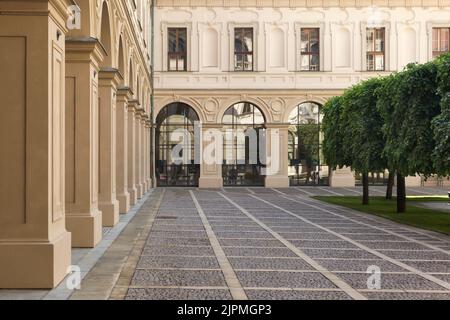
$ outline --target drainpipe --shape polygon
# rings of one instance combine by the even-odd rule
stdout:
[[[155,0],[151,0],[151,46],[150,69],[151,92],[151,96],[150,125],[150,170],[152,183],[154,188],[156,186],[155,173],[155,161],[154,156],[155,154],[154,150],[155,144],[154,138],[155,140],[154,115],[154,47],[155,49],[154,42],[154,38],[155,32],[154,34],[155,22],[154,20],[155,16]]]

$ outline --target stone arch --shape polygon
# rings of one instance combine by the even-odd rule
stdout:
[[[171,96],[173,97],[169,97],[162,99],[155,99],[154,110],[154,114],[155,120],[160,111],[166,106],[172,103],[180,102],[185,104],[189,106],[194,109],[197,114],[199,118],[201,123],[205,123],[206,121],[206,116],[204,112],[204,109],[200,103],[194,99],[188,97],[182,96]]]
[[[248,102],[254,105],[260,109],[265,119],[266,123],[272,123],[274,122],[272,114],[270,110],[270,108],[264,101],[250,97],[247,97],[243,98],[238,98],[230,100],[228,100],[222,104],[216,118],[216,123],[221,123],[224,114],[228,109],[230,107],[238,103]]]
[[[313,103],[317,104],[322,107],[325,103],[326,103],[327,99],[322,97],[316,97],[312,98],[304,98],[297,100],[296,100],[286,108],[284,113],[283,116],[283,122],[288,124],[289,120],[289,116],[294,109],[298,106],[303,103]]]
[[[99,39],[106,52],[106,54],[103,60],[101,65],[104,67],[112,67],[114,60],[113,30],[111,22],[112,21],[110,11],[108,5],[105,0],[102,5],[101,16],[99,27],[100,27],[99,32]]]

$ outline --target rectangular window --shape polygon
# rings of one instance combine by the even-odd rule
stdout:
[[[366,63],[367,71],[385,71],[385,28],[368,28],[366,31],[366,41],[367,45],[366,52],[367,56]]]
[[[450,28],[433,28],[432,37],[432,52],[433,58],[434,58],[442,54],[449,52],[449,42]]]
[[[187,71],[187,28],[168,28],[168,71]]]
[[[320,28],[301,28],[301,71],[320,71]]]
[[[253,66],[253,28],[235,28],[234,33],[235,31],[235,71],[253,71],[254,67]]]

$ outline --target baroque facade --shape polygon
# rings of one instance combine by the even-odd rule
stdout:
[[[425,63],[442,52],[448,51],[448,35],[450,24],[450,1],[420,1],[364,0],[360,1],[294,0],[188,0],[182,1],[158,0],[155,20],[155,115],[169,105],[175,103],[188,105],[196,112],[205,133],[211,128],[225,128],[223,117],[229,108],[240,103],[252,104],[260,110],[264,118],[263,128],[280,132],[277,150],[281,166],[277,174],[265,177],[260,183],[272,187],[286,187],[293,184],[329,184],[333,186],[355,186],[354,174],[346,169],[329,172],[321,157],[320,148],[320,130],[317,130],[317,143],[304,138],[305,124],[316,124],[320,129],[320,115],[317,121],[309,119],[314,106],[320,107],[329,97],[341,94],[343,90],[360,81],[375,76],[382,76],[401,69],[411,62]],[[225,160],[224,165],[210,166],[201,164],[198,182],[199,187],[222,187],[231,179],[239,185],[252,184],[249,180],[236,181],[234,175],[251,175],[256,169],[237,165],[230,178]],[[168,161],[163,153],[158,157],[158,145],[156,145],[156,172],[162,183],[174,176],[164,164]],[[410,185],[420,184],[420,177],[408,177]],[[246,163],[244,154],[242,163]]]
[[[151,187],[149,158],[151,81],[150,76],[150,1],[130,1],[85,0],[69,1],[61,0],[37,1],[0,1],[0,69],[3,76],[0,82],[2,100],[0,110],[0,145],[3,153],[0,162],[0,199],[4,204],[0,212],[0,288],[50,288],[56,286],[65,276],[71,263],[71,247],[95,247],[102,238],[102,228],[116,225],[119,220],[119,213],[126,213]]]

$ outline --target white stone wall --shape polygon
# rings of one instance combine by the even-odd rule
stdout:
[[[156,31],[155,36],[155,89],[312,89],[344,89],[361,80],[372,76],[402,69],[409,62],[425,62],[431,59],[431,27],[436,26],[450,26],[450,8],[424,7],[408,8],[404,7],[390,8],[385,7],[347,8],[268,8],[182,7],[157,7],[155,18]],[[321,27],[321,72],[299,72],[300,57],[299,40],[301,27]],[[186,27],[188,31],[188,72],[167,72],[167,27]],[[386,27],[386,72],[367,72],[365,62],[365,31],[368,26]],[[234,72],[234,60],[233,27],[246,26],[254,28],[254,41],[255,61],[254,72]]]

